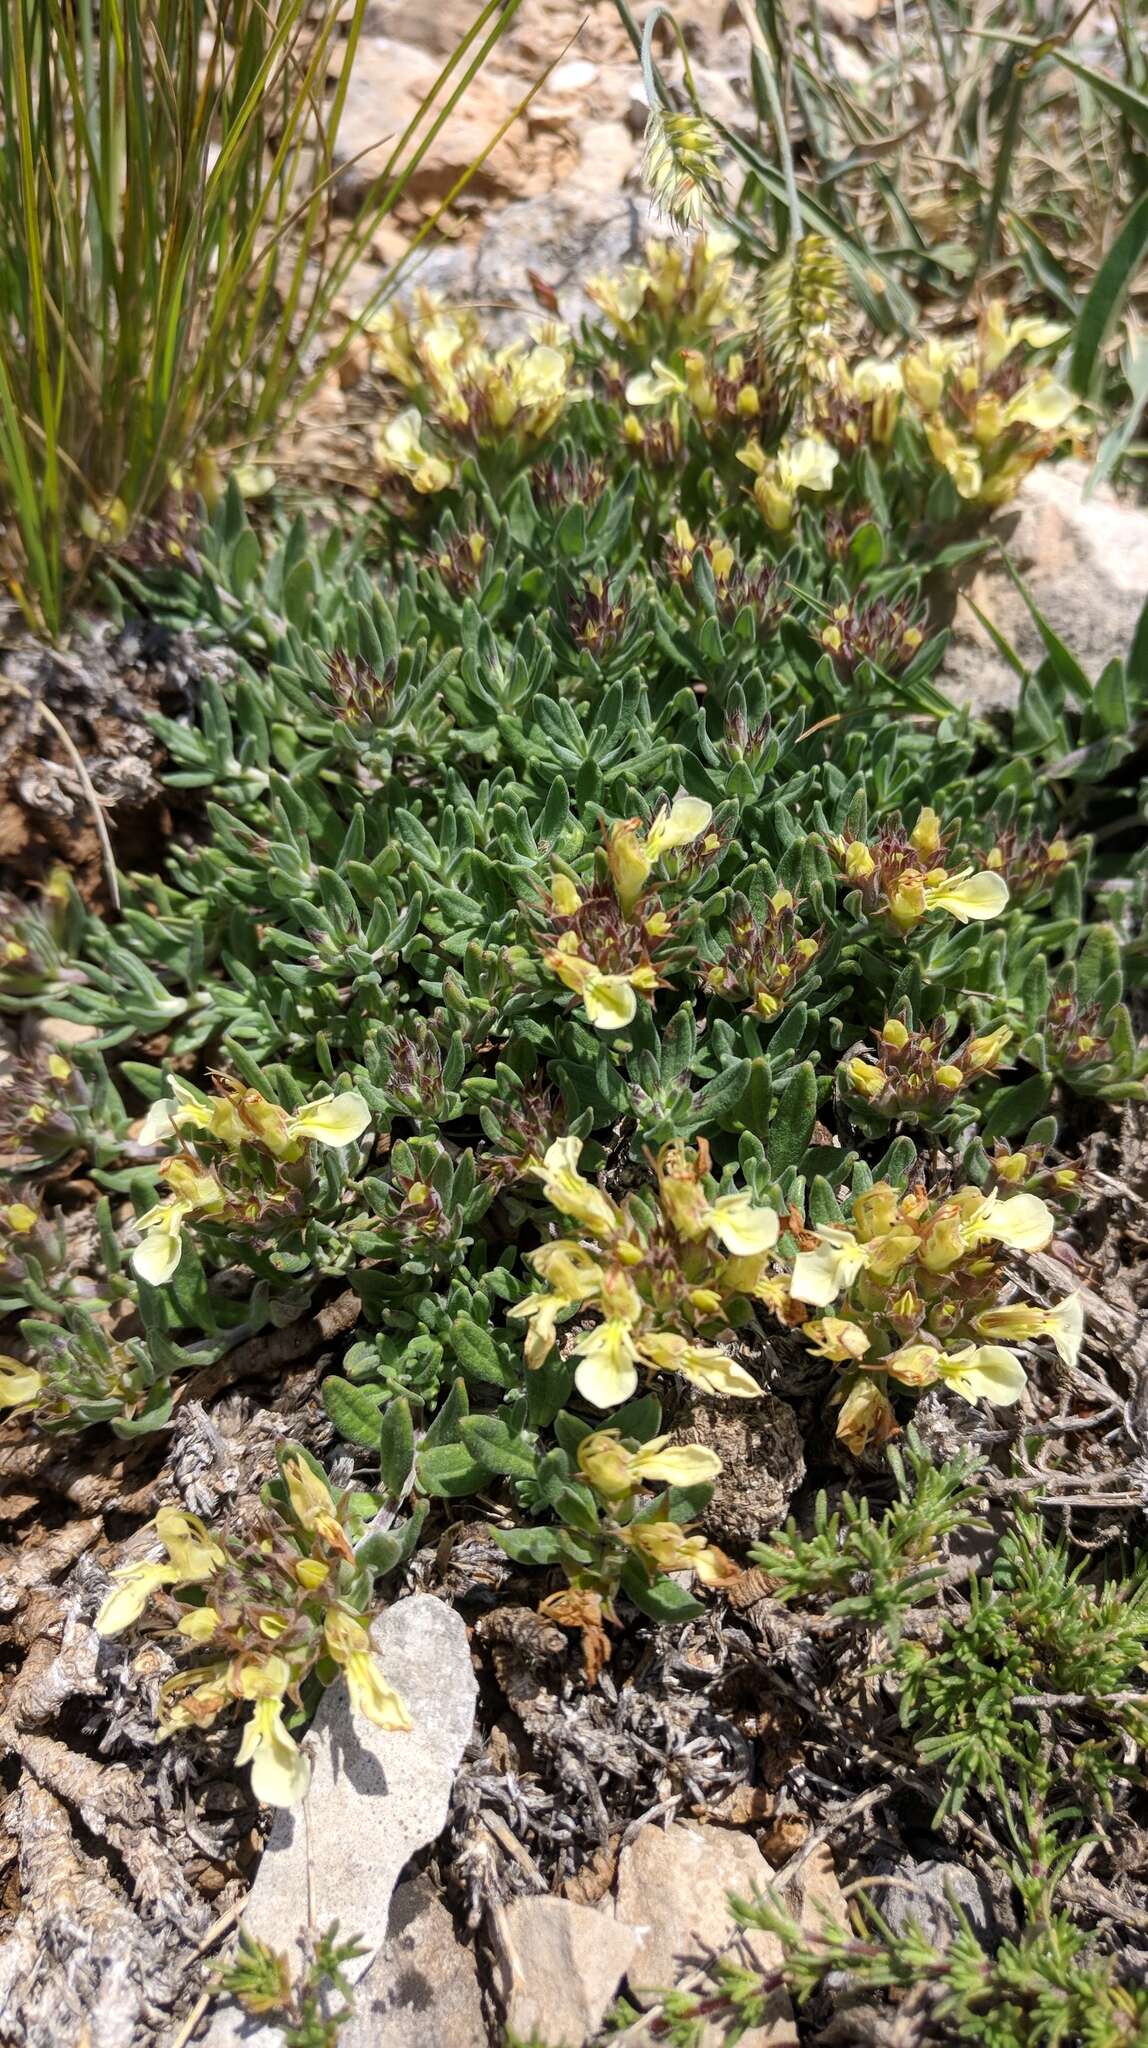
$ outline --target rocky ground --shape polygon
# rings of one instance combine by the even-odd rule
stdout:
[[[847,1912],[843,1886],[885,1884],[884,1910],[950,1925],[954,1897],[978,1926],[1008,1932],[1009,1900],[960,1818],[930,1830],[931,1798],[879,1686],[860,1688],[865,1714],[832,1722],[834,1647],[763,1596],[674,1632],[638,1627],[592,1687],[562,1633],[541,1623],[481,1520],[458,1520],[414,1559],[403,1600],[376,1625],[382,1662],[410,1703],[415,1730],[402,1738],[348,1725],[338,1688],[327,1698],[310,1739],[315,1772],[308,1806],[263,1837],[248,1793],[214,1738],[154,1743],[152,1702],[169,1665],[160,1647],[98,1642],[92,1626],[112,1551],[156,1492],[211,1514],[259,1488],[285,1435],[331,1450],[317,1385],[342,1328],[338,1296],[312,1320],[260,1338],[198,1377],[161,1452],[149,1440],[80,1456],[61,1442],[0,1435],[1,1519],[9,1532],[0,1584],[5,1803],[0,1808],[0,1872],[9,1919],[0,1946],[0,2039],[31,2048],[272,2044],[281,2036],[213,2006],[207,1980],[239,1921],[283,1947],[295,1927],[337,1921],[366,1944],[343,2048],[481,2048],[502,2038],[581,2048],[624,1992],[635,2013],[617,2041],[655,2041],[659,1986],[696,1982],[705,1963],[727,1949],[771,1968],[780,1953],[769,1935],[737,1936],[726,1895],[773,1882],[808,1928]],[[348,311],[362,304],[473,155],[547,65],[555,66],[520,126],[500,144],[420,280],[513,320],[535,306],[533,271],[577,319],[585,277],[631,257],[649,226],[636,178],[645,113],[637,68],[612,6],[527,0],[491,66],[422,169],[402,216],[352,282]],[[143,707],[174,714],[205,663],[196,649],[107,632],[82,665],[24,646],[6,658],[0,856],[19,880],[68,847],[93,895],[102,887],[100,850],[71,761],[28,710],[30,688],[78,739],[96,795],[114,806],[121,861],[173,825]],[[1148,581],[1148,514],[1103,492],[1086,501],[1078,464],[1039,470],[1000,531],[1035,600],[1093,675],[1126,646]],[[719,1420],[700,1402],[686,1421],[704,1441],[725,1430],[713,1533],[737,1551],[810,1504],[817,1479],[801,1450],[818,1435],[797,1391]],[[347,203],[372,171],[368,143],[403,123],[473,12],[468,0],[374,0],[344,127]],[[683,7],[699,86],[730,122],[749,118],[744,29],[736,0]],[[947,686],[986,711],[1010,700],[1015,680],[971,606],[955,593]],[[1027,661],[1039,650],[1038,630],[1007,572],[989,556],[969,575],[968,596]],[[341,429],[354,398],[353,361],[303,424],[291,461],[302,471]],[[862,62],[870,6],[839,0],[824,8],[840,63]],[[786,2048],[799,2040],[794,2008],[780,1991],[746,2048]],[[826,2009],[805,2019],[823,2041],[892,2038],[858,2012],[842,2033]],[[1127,1151],[1122,1192],[1143,1231],[1144,1174]],[[1120,1299],[1110,1309],[1113,1348],[1127,1348],[1135,1311]]]

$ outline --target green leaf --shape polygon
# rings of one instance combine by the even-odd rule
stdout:
[[[415,1448],[413,1423],[410,1404],[406,1397],[398,1397],[391,1400],[381,1418],[378,1435],[381,1479],[388,1493],[396,1497],[401,1494],[411,1471]]]
[[[629,1559],[623,1569],[621,1580],[622,1588],[634,1606],[657,1624],[680,1624],[704,1612],[704,1604],[679,1586],[669,1576],[660,1576],[651,1583],[647,1582],[644,1572],[636,1559]]]
[[[486,1465],[477,1461],[461,1441],[420,1449],[416,1462],[418,1484],[421,1490],[433,1497],[458,1498],[480,1491],[487,1482],[488,1472]]]
[[[323,1381],[322,1394],[324,1409],[337,1431],[346,1440],[372,1449],[378,1447],[380,1440],[381,1420],[380,1409],[386,1395],[378,1387],[357,1385],[335,1375],[330,1375]]]
[[[1084,397],[1090,390],[1099,355],[1115,324],[1128,291],[1148,252],[1148,189],[1135,203],[1102,261],[1079,314],[1071,357],[1070,381],[1074,390]]]
[[[1016,1086],[1000,1089],[994,1096],[982,1120],[981,1135],[986,1142],[996,1138],[1008,1138],[1026,1129],[1047,1108],[1052,1086],[1050,1076],[1034,1074]]]
[[[797,1068],[781,1094],[767,1140],[770,1168],[775,1178],[788,1167],[798,1166],[813,1136],[817,1107],[817,1088],[815,1071],[811,1063],[805,1062]]]
[[[556,1529],[544,1526],[536,1528],[521,1528],[506,1530],[492,1528],[489,1533],[506,1555],[516,1562],[547,1566],[557,1563],[561,1556],[560,1538]]]
[[[510,1478],[529,1479],[534,1477],[537,1460],[532,1441],[524,1436],[513,1436],[499,1418],[488,1416],[471,1416],[461,1421],[460,1428],[463,1443],[474,1459],[482,1464],[488,1472]]]
[[[450,1326],[450,1341],[458,1362],[467,1378],[509,1389],[518,1384],[518,1375],[511,1364],[502,1354],[488,1331],[481,1328],[467,1313],[460,1313]]]

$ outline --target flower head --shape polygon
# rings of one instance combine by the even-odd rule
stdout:
[[[250,1762],[252,1790],[262,1803],[279,1807],[289,1807],[298,1803],[306,1796],[310,1781],[310,1764],[286,1729],[283,1721],[281,1699],[270,1697],[256,1699],[251,1718],[246,1725],[236,1760],[239,1766]]]
[[[706,211],[706,186],[718,178],[720,162],[717,135],[708,121],[700,114],[672,111],[658,105],[652,107],[646,124],[642,177],[656,206],[663,211],[681,234],[701,226]]]

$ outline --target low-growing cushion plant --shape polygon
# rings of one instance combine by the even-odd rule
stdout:
[[[984,517],[1075,435],[1074,403],[1055,371],[1064,331],[985,302],[965,332],[878,347],[827,244],[806,235],[763,278],[741,268],[729,239],[703,231],[590,286],[604,317],[575,336],[549,317],[529,338],[492,350],[474,317],[422,297],[373,326],[382,409],[377,508],[352,531],[252,525],[233,487],[188,550],[149,576],[121,566],[118,600],[231,649],[232,681],[206,683],[193,719],[154,721],[198,820],[155,874],[122,877],[123,915],[105,920],[53,874],[37,904],[10,904],[0,1003],[89,1027],[86,1043],[11,1070],[1,1138],[13,1177],[0,1213],[5,1308],[21,1319],[0,1396],[33,1429],[163,1429],[185,1373],[266,1324],[304,1315],[325,1288],[353,1289],[360,1318],[323,1391],[336,1430],[379,1463],[376,1492],[335,1498],[301,1452],[264,1508],[274,1585],[249,1537],[160,1521],[167,1559],[135,1567],[104,1610],[104,1628],[126,1625],[151,1591],[179,1636],[213,1651],[172,1686],[168,1726],[255,1702],[243,1748],[265,1797],[291,1799],[304,1784],[290,1732],[342,1668],[371,1713],[402,1717],[368,1658],[371,1578],[407,1557],[428,1502],[480,1494],[511,1557],[538,1567],[540,1601],[600,1666],[624,1601],[667,1621],[739,1572],[704,1530],[717,1459],[672,1437],[689,1389],[737,1402],[761,1393],[777,1345],[834,1414],[840,1457],[873,1458],[904,1429],[926,1388],[964,1405],[1040,1403],[1043,1357],[1073,1373],[1085,1331],[1079,1297],[1034,1265],[1081,1199],[1086,1175],[1057,1132],[1074,1101],[1142,1096],[1147,1068],[1124,997],[1143,975],[1133,910],[1144,878],[1092,843],[1115,800],[1148,694],[1148,630],[1093,683],[1050,631],[1012,719],[983,720],[946,696],[929,588],[985,548]],[[97,1250],[77,1271],[59,1207],[60,1158],[83,1162],[101,1191]],[[411,1499],[400,1534],[371,1531],[370,1515]]]

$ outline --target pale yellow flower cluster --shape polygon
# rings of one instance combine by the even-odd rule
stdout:
[[[916,929],[930,913],[940,911],[961,924],[990,921],[1002,914],[1009,904],[1009,889],[1002,875],[991,868],[977,871],[969,864],[951,870],[945,863],[945,839],[937,813],[925,806],[909,835],[896,825],[887,827],[877,840],[854,839],[847,833],[829,838],[829,849],[845,883],[859,891],[865,915],[886,920],[904,935]]]
[[[598,274],[587,280],[586,292],[628,344],[670,336],[677,345],[704,340],[748,325],[751,288],[734,261],[736,238],[724,230],[712,229],[687,243],[648,241],[643,260],[612,274]]]
[[[823,1226],[805,1235],[785,1280],[769,1282],[763,1294],[775,1312],[796,1325],[817,1355],[856,1370],[846,1382],[838,1434],[856,1450],[893,1433],[892,1412],[880,1382],[889,1379],[916,1390],[943,1383],[967,1400],[1012,1406],[1027,1384],[1023,1362],[1001,1339],[1023,1343],[1047,1336],[1067,1365],[1075,1365],[1083,1337],[1083,1310],[1075,1293],[1049,1309],[1027,1303],[998,1304],[1003,1281],[1001,1252],[1030,1253],[1045,1249],[1054,1234],[1055,1219],[1044,1201],[1029,1192],[1006,1197],[969,1186],[932,1202],[920,1190],[904,1196],[881,1183],[855,1202],[850,1225]]]
[[[1015,378],[998,375],[1019,347],[1042,349],[1064,339],[1068,328],[1036,318],[1009,321],[1002,302],[987,305],[973,340],[950,340],[935,335],[902,359],[904,389],[919,411],[932,456],[950,477],[961,499],[993,508],[1011,500],[1026,475],[1061,434],[1076,410],[1077,399],[1046,368]]]
[[[139,1143],[152,1146],[171,1136],[203,1137],[231,1153],[251,1144],[285,1165],[300,1159],[309,1143],[337,1149],[358,1141],[370,1124],[370,1110],[358,1091],[324,1095],[294,1113],[266,1100],[256,1089],[232,1085],[207,1100],[174,1075],[168,1081],[169,1094],[153,1104],[139,1131]],[[219,1221],[230,1211],[229,1192],[212,1166],[182,1153],[164,1163],[164,1176],[171,1193],[135,1220],[142,1240],[132,1253],[133,1270],[152,1285],[163,1285],[175,1272],[182,1254],[182,1232],[188,1218]]]
[[[228,1655],[177,1673],[161,1689],[160,1724],[164,1736],[186,1727],[208,1727],[226,1708],[245,1701],[252,1709],[236,1758],[251,1765],[255,1797],[272,1806],[291,1806],[306,1796],[311,1766],[284,1722],[288,1698],[299,1704],[301,1683],[317,1662],[329,1662],[343,1672],[354,1709],[379,1728],[403,1731],[412,1725],[405,1706],[374,1660],[364,1619],[338,1598],[338,1572],[355,1560],[328,1487],[301,1454],[282,1461],[293,1528],[269,1533],[247,1557],[212,1538],[200,1518],[168,1506],[159,1510],[153,1529],[167,1556],[119,1567],[95,1622],[99,1635],[114,1636],[138,1621],[156,1594],[179,1596],[175,1635],[198,1647],[226,1643]]]
[[[701,1174],[673,1147],[659,1161],[660,1249],[654,1260],[649,1237],[634,1216],[578,1171],[582,1140],[565,1136],[527,1169],[540,1179],[550,1204],[579,1227],[583,1237],[552,1240],[528,1256],[543,1286],[512,1308],[509,1314],[527,1321],[526,1362],[531,1369],[542,1365],[554,1346],[559,1319],[575,1308],[592,1309],[599,1320],[579,1333],[570,1348],[580,1361],[574,1380],[580,1394],[595,1407],[607,1408],[628,1400],[638,1386],[639,1368],[676,1373],[707,1392],[750,1398],[761,1392],[756,1382],[726,1351],[667,1325],[671,1318],[650,1298],[649,1283],[654,1263],[674,1263],[680,1300],[679,1319],[711,1320],[723,1306],[720,1276],[729,1259],[761,1261],[777,1240],[779,1224],[775,1211],[755,1205],[744,1190],[710,1200],[701,1184]]]
[[[412,404],[384,424],[376,440],[376,459],[384,473],[405,476],[419,493],[434,494],[448,488],[455,478],[455,455],[459,439],[478,447],[512,440],[519,448],[532,446],[547,435],[579,392],[571,381],[571,351],[566,331],[551,322],[532,340],[520,340],[494,352],[485,345],[476,315],[455,309],[448,311],[423,294],[414,314],[388,307],[369,326],[375,367],[411,394]],[[436,434],[446,443],[445,449],[433,440]]]
[[[555,916],[566,925],[543,953],[544,964],[562,983],[580,997],[587,1020],[599,1030],[619,1030],[634,1020],[639,994],[651,996],[659,985],[659,975],[649,956],[670,930],[669,915],[658,907],[643,906],[642,899],[654,870],[667,854],[691,846],[708,833],[713,814],[709,803],[681,793],[659,810],[647,828],[634,819],[615,822],[607,835],[606,856],[613,887],[612,898],[586,897],[569,875],[554,874],[550,894]]]

